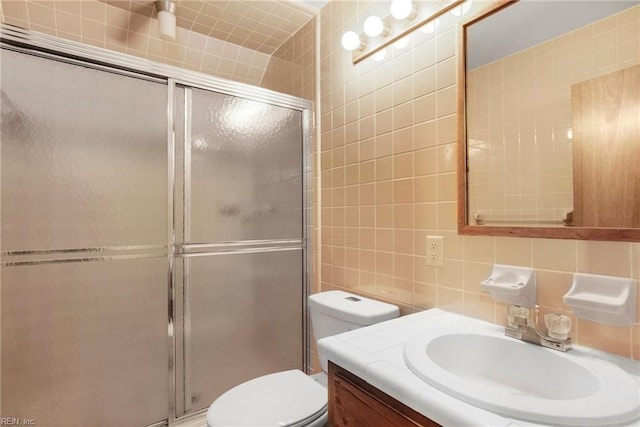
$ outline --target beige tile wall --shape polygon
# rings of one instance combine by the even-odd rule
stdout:
[[[83,43],[148,59],[154,61],[201,72],[249,84],[260,85],[270,58],[267,54],[259,52],[179,27],[177,29],[177,38],[175,42],[166,42],[159,38],[156,19],[152,17],[130,12],[97,0],[54,0],[45,1],[23,0],[2,0],[2,22]]]
[[[534,267],[538,275],[538,301],[544,313],[552,310],[570,314],[560,297],[568,291],[574,271],[599,273],[640,279],[640,243],[592,242],[569,240],[459,236],[456,230],[456,64],[457,60],[455,18],[449,14],[440,18],[436,33],[414,32],[406,49],[389,48],[385,59],[376,62],[372,58],[352,66],[349,53],[341,49],[340,38],[345,30],[362,28],[363,19],[384,2],[358,1],[331,1],[321,12],[320,68],[321,114],[321,289],[345,289],[399,304],[403,313],[438,307],[498,323],[504,323],[504,309],[480,289],[479,282],[489,274],[492,264],[499,263]],[[634,328],[616,328],[574,319],[573,335],[579,343],[640,359],[640,316]],[[425,266],[425,235],[444,235],[444,268]],[[638,38],[638,27],[634,25],[628,29]],[[637,19],[637,9],[630,18]]]
[[[312,19],[283,44],[271,57],[262,80],[261,86],[275,91],[310,100],[316,100],[315,67],[315,42],[316,20]]]
[[[312,18],[314,10],[303,7],[298,3],[287,0],[253,1],[223,0],[175,0],[178,8],[177,15],[177,25],[229,42],[270,55],[292,36],[290,35]],[[127,3],[131,1],[143,3],[139,0],[104,0],[110,3]],[[147,0],[146,4],[150,4],[153,9],[153,2]]]
[[[563,213],[573,210],[573,171],[571,142],[571,85],[629,67],[640,64],[640,38],[637,33],[640,22],[639,5],[541,44],[469,71],[467,75],[469,155],[469,197],[471,217],[476,212],[484,212],[487,218],[506,218],[513,220],[543,218],[561,222]]]

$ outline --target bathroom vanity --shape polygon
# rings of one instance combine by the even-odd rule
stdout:
[[[412,409],[341,367],[330,362],[328,386],[330,399],[329,404],[329,425],[335,427],[360,426],[401,427],[416,426],[427,427],[440,426],[438,424]]]
[[[525,426],[554,425],[561,419],[564,424],[580,426],[637,425],[640,415],[640,362],[577,345],[568,354],[505,337],[501,326],[436,309],[432,309],[320,340],[317,346],[330,360],[329,379],[329,425],[338,427],[370,425],[381,426]],[[548,382],[540,378],[554,378],[554,386],[550,387]],[[428,378],[434,372],[434,381]]]

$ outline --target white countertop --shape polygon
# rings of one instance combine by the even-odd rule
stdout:
[[[441,328],[489,329],[499,332],[503,331],[505,327],[436,309],[432,309],[319,340],[318,345],[319,349],[331,361],[356,375],[370,384],[441,425],[458,427],[469,426],[540,426],[529,422],[505,417],[471,405],[448,395],[431,386],[412,373],[406,365],[403,357],[404,345],[413,336],[428,329]],[[570,351],[583,356],[600,358],[612,362],[630,373],[640,386],[640,362],[597,350],[575,345]]]

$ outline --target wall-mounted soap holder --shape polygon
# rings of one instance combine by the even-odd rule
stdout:
[[[535,271],[530,268],[495,264],[493,268],[491,275],[481,283],[481,287],[491,293],[492,297],[496,300],[507,304],[528,307],[535,307],[535,302],[536,286]]]
[[[576,317],[600,323],[624,327],[630,327],[634,324],[636,313],[636,294],[635,283],[633,279],[581,273],[576,273],[570,290],[563,298],[564,303],[573,309]]]

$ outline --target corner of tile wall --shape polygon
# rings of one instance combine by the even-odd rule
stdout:
[[[261,81],[261,87],[309,100],[315,100],[316,85],[315,64],[315,50],[316,46],[315,39],[315,19],[311,19],[275,51],[269,60]]]

